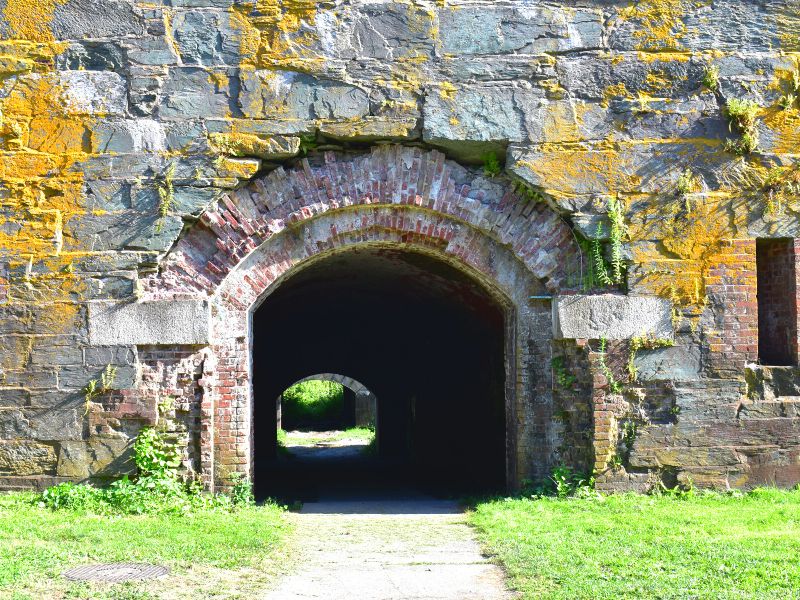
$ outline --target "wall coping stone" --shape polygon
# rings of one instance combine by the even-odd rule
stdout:
[[[207,300],[157,300],[137,303],[126,303],[99,301],[89,303],[88,319],[89,323],[89,340],[91,345],[118,345],[122,344],[135,345],[201,345],[208,344],[210,340],[210,306]]]
[[[554,339],[601,339],[619,340],[646,335],[653,335],[659,338],[673,339],[674,333],[671,320],[671,303],[667,300],[655,297],[608,294],[599,295],[573,295],[556,297],[553,306]]]

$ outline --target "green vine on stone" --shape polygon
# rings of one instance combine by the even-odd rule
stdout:
[[[610,222],[611,272],[611,280],[613,284],[620,285],[624,282],[624,274],[626,267],[623,261],[623,238],[627,233],[627,228],[624,221],[624,211],[622,201],[618,198],[610,198],[608,205],[608,215]]]
[[[599,360],[600,368],[608,383],[609,388],[612,393],[617,394],[621,393],[623,389],[622,384],[616,380],[613,373],[607,364],[606,359],[607,351],[606,353],[607,341],[605,337],[600,338]]]

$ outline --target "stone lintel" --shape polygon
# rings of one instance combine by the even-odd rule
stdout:
[[[601,295],[574,295],[557,297],[553,303],[554,335],[555,339],[597,339],[604,338],[612,340],[628,339],[633,337],[649,335],[655,337],[672,339],[674,335],[671,319],[671,303],[667,300],[655,297],[603,294]]]
[[[209,326],[210,314],[209,303],[204,300],[165,300],[136,303],[123,303],[103,301],[89,303],[89,340],[92,345],[201,345],[209,343]]]

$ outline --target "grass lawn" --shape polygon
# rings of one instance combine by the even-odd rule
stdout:
[[[583,598],[681,598],[736,599],[800,598],[800,491],[758,490],[742,497],[697,494],[686,499],[663,496],[618,495],[593,499],[511,499],[490,501],[477,505],[470,518],[487,549],[506,567],[511,585],[526,598],[570,599]]]
[[[31,493],[0,494],[0,598],[18,600],[33,598],[38,599],[81,598],[126,600],[164,598],[258,598],[274,577],[288,566],[291,556],[287,549],[289,526],[284,519],[283,510],[276,506],[244,508],[235,512],[206,511],[183,515],[100,516],[66,510],[54,511],[33,506]],[[115,561],[145,562],[166,565],[172,569],[171,577],[135,584],[87,584],[66,582],[60,575],[67,568],[89,563]]]
[[[375,438],[375,433],[373,429],[362,427],[354,427],[341,431],[321,432],[291,431],[285,432],[283,439],[285,445],[290,446],[300,445],[301,446],[306,446],[335,443],[347,440],[352,440],[367,443],[371,442]]]

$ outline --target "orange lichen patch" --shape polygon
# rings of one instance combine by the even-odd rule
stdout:
[[[32,65],[36,72],[20,74],[7,89],[7,95],[0,100],[0,176],[5,194],[0,203],[0,254],[17,265],[16,272],[29,272],[23,282],[13,281],[10,287],[10,301],[35,302],[49,307],[49,329],[55,332],[69,329],[80,307],[75,303],[85,290],[85,285],[71,267],[72,259],[62,254],[70,220],[86,213],[83,197],[84,176],[78,165],[87,157],[93,117],[71,114],[68,91],[61,79],[53,72],[55,55],[64,47],[60,43],[43,44],[19,41],[0,44],[0,48],[8,64]],[[33,30],[15,27],[14,35],[25,35],[36,40],[48,39],[41,28]],[[20,7],[20,2],[6,5],[14,10]],[[30,3],[25,2],[25,10],[31,12]],[[40,21],[46,26],[48,13]]]
[[[454,101],[457,89],[452,83],[448,82],[441,82],[439,85],[439,94],[441,98],[447,101]]]
[[[689,62],[694,55],[690,52],[649,52],[639,51],[637,54],[638,59],[645,63],[664,62]]]
[[[661,91],[670,86],[672,82],[668,76],[663,71],[657,70],[652,70],[647,73],[646,78],[646,82],[649,89],[653,92]]]
[[[9,26],[9,37],[13,39],[21,39],[39,42],[49,42],[55,40],[50,27],[56,7],[65,3],[67,0],[7,0],[2,16]]]
[[[584,122],[584,116],[594,107],[583,102],[561,102],[549,104],[541,115],[543,136],[546,143],[550,143],[583,141],[585,137],[581,132],[581,128]]]
[[[637,218],[637,222],[630,227],[631,237],[635,239],[661,240],[654,245],[641,244],[634,246],[633,258],[641,267],[639,284],[648,290],[672,301],[675,306],[682,308],[692,307],[701,308],[707,303],[706,288],[710,271],[724,262],[726,254],[722,251],[724,240],[731,237],[735,227],[729,207],[718,198],[712,196],[693,205],[690,212],[683,214],[679,203],[666,203],[655,200]]]
[[[308,0],[257,0],[234,7],[230,14],[230,26],[239,33],[239,41],[242,65],[248,65],[258,68],[281,67],[307,72],[319,71],[324,65],[324,57],[318,52],[319,38],[315,24],[319,3]]]
[[[1,354],[0,368],[4,371],[20,370],[25,368],[29,360],[32,349],[32,338],[27,336],[19,336],[5,335],[3,341],[6,351]]]
[[[534,173],[537,179],[546,183],[545,191],[554,197],[566,198],[585,193],[593,193],[601,190],[610,195],[635,191],[641,186],[641,179],[623,152],[610,143],[603,143],[590,148],[581,144],[568,144],[544,144],[541,149],[542,152],[535,161],[519,161],[518,165]]]
[[[786,3],[781,9],[774,12],[774,22],[780,41],[781,49],[786,52],[796,52],[800,50],[800,6],[795,3]]]
[[[693,0],[638,0],[620,11],[619,16],[623,21],[631,20],[636,22],[638,26],[632,35],[639,41],[638,50],[679,50],[683,48],[680,40],[686,36],[687,28],[683,20],[686,13],[708,3],[707,1]]]
[[[797,154],[800,150],[800,111],[795,107],[788,108],[774,107],[765,110],[763,114],[763,123],[776,134],[774,139],[772,151],[776,153],[785,154]]]
[[[620,82],[606,87],[603,94],[603,99],[600,106],[607,107],[611,99],[616,98],[623,98],[630,97],[630,93],[627,89],[624,82]]]

